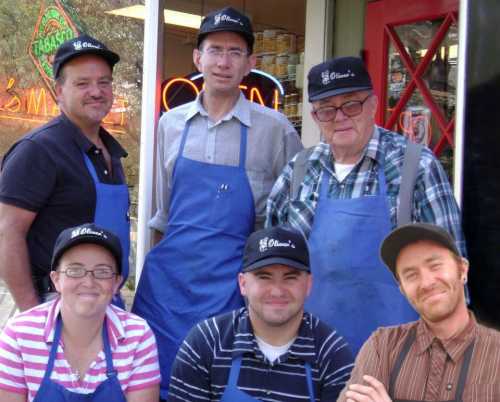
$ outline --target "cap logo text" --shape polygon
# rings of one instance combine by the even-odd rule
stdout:
[[[330,82],[335,80],[344,78],[355,77],[355,75],[351,70],[347,70],[347,72],[343,73],[333,71],[333,72],[328,71],[330,70],[326,70],[321,73],[321,77],[322,83],[323,85],[327,85],[331,83]]]
[[[79,236],[86,235],[92,235],[100,237],[107,239],[107,235],[104,232],[100,231],[94,231],[93,229],[89,228],[77,228],[71,232],[71,239],[72,239]]]
[[[74,47],[75,50],[78,51],[82,50],[84,48],[90,48],[101,49],[101,46],[94,44],[90,42],[85,42],[77,41],[73,43]]]
[[[228,22],[238,24],[242,26],[245,25],[238,19],[234,19],[229,16],[230,15],[224,14],[216,14],[214,17],[214,25],[217,25],[222,22]]]
[[[295,244],[290,240],[286,242],[280,242],[279,240],[272,238],[265,237],[259,241],[259,250],[260,252],[264,252],[268,250],[270,248],[280,247],[289,248],[296,248]]]

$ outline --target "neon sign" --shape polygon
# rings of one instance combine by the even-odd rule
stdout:
[[[251,101],[278,110],[279,104],[281,99],[284,95],[284,89],[280,82],[272,76],[259,70],[253,69],[249,75],[245,77],[239,87],[247,98]],[[161,96],[161,105],[162,111],[167,111],[172,108],[194,100],[204,86],[203,76],[199,73],[185,77],[177,77],[171,78],[163,82]]]
[[[66,13],[59,0],[53,0],[52,5],[46,6],[42,4],[37,22],[32,37],[31,42],[28,47],[28,53],[47,86],[53,98],[55,99],[55,94],[53,88],[53,78],[52,67],[54,54],[59,46],[64,42],[78,35],[78,31],[75,25]]]
[[[47,94],[47,90],[43,87],[21,88],[16,88],[16,79],[10,76],[7,80],[6,88],[0,88],[0,120],[15,120],[36,123],[45,123],[60,113],[57,103]],[[103,124],[108,131],[117,134],[126,134],[125,128],[127,121],[127,112],[128,100],[122,96],[116,96],[111,110],[103,121]]]

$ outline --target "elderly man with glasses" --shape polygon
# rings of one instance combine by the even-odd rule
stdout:
[[[440,163],[427,147],[412,143],[405,137],[377,126],[374,120],[378,102],[369,76],[361,59],[353,57],[341,57],[313,66],[308,76],[308,93],[312,108],[312,115],[322,134],[322,139],[319,144],[300,153],[287,165],[275,185],[268,200],[266,226],[288,224],[300,230],[308,238],[311,257],[311,268],[315,278],[312,292],[306,307],[311,312],[344,335],[356,354],[362,344],[377,327],[398,324],[416,319],[416,313],[400,293],[394,279],[384,268],[378,256],[378,251],[381,241],[394,227],[411,222],[430,222],[443,227],[452,234],[463,256],[465,249],[458,208],[447,177]]]

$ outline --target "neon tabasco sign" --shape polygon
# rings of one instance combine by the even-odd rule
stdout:
[[[38,19],[28,48],[28,52],[32,60],[54,98],[52,65],[54,56],[57,49],[62,43],[74,37],[78,36],[78,31],[74,23],[70,18],[64,9],[59,0],[52,0],[49,2],[43,2],[40,11]]]
[[[259,70],[253,69],[250,74],[245,77],[240,85],[240,89],[249,100],[277,110],[279,106],[280,101],[284,94],[284,90],[280,82],[272,76]],[[184,77],[175,77],[168,79],[162,83],[161,110],[166,112],[172,108],[194,100],[203,88],[203,76],[199,73],[195,73]]]

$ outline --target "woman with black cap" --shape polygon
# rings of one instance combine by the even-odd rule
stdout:
[[[56,299],[35,307],[16,316],[6,325],[0,340],[0,402],[157,402],[159,398],[159,383],[160,379],[156,345],[154,337],[146,321],[109,303],[121,282],[121,270],[122,252],[119,239],[113,234],[93,224],[86,224],[64,230],[57,239],[52,259],[50,276],[59,295]]]

